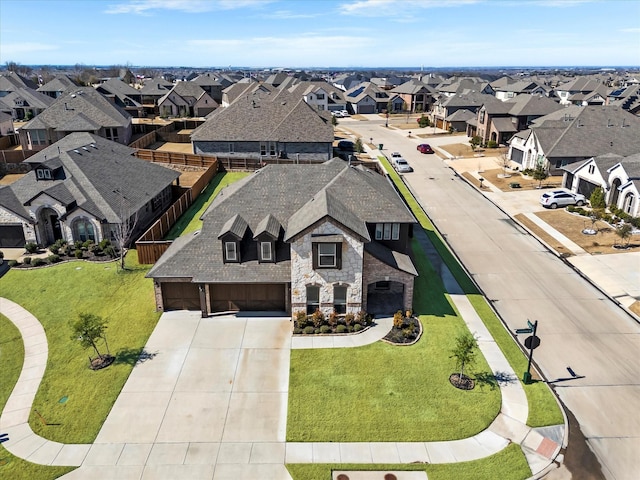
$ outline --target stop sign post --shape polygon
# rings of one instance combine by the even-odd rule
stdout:
[[[540,345],[540,338],[536,336],[536,332],[538,323],[537,319],[533,324],[528,319],[527,323],[529,328],[516,329],[516,334],[520,334],[531,333],[532,335],[526,338],[524,343],[525,347],[529,349],[529,353],[527,371],[523,375],[523,381],[526,385],[531,383],[531,376],[530,369],[531,367],[533,350]]]

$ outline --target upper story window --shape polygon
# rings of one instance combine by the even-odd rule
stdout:
[[[480,123],[484,123],[485,119],[485,110],[481,108],[479,116],[479,121]]]
[[[225,262],[238,262],[237,242],[228,241],[224,242],[224,246]]]
[[[105,127],[105,138],[117,142],[119,141],[118,130],[117,128],[107,127]]]
[[[316,96],[318,100],[324,100],[325,96],[324,94],[320,93],[319,92]]]
[[[232,142],[228,143],[228,152],[231,153],[235,153],[235,148],[234,143],[230,143]]]
[[[268,262],[273,260],[272,243],[270,242],[260,242],[260,260],[263,261]]]
[[[313,269],[341,269],[342,243],[326,242],[315,242],[312,244],[313,256]]]
[[[399,240],[400,224],[396,223],[376,223],[375,238],[377,240]]]
[[[590,165],[588,169],[589,173],[590,174],[594,174],[595,170],[595,165]]]
[[[46,145],[46,134],[45,130],[27,130],[28,143],[31,145]]]

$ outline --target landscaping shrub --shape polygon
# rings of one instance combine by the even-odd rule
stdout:
[[[84,243],[80,241],[76,241],[74,244],[74,249],[76,250],[80,250],[82,248],[83,244]]]
[[[44,259],[40,258],[35,258],[31,261],[31,265],[35,267],[41,266],[47,263],[46,262]]]
[[[297,327],[294,327],[293,333],[296,334],[301,334],[303,332],[301,328]]]
[[[487,143],[487,148],[492,148],[490,149],[497,148],[498,146],[497,142],[493,140],[489,140]]]
[[[30,257],[24,257],[23,259],[23,263],[26,265],[30,265],[32,260],[32,258]]]
[[[111,245],[111,243],[109,239],[103,239],[98,244],[101,250],[105,250],[107,247]]]
[[[356,332],[363,330],[364,327],[361,324],[357,323],[353,325],[353,329],[355,333]]]
[[[354,320],[355,317],[353,313],[347,313],[344,318],[344,325],[351,325],[351,324]]]
[[[306,334],[312,334],[315,332],[315,328],[312,326],[307,326],[303,329],[303,333]]]
[[[338,314],[334,311],[335,312],[331,312],[329,316],[327,321],[329,326],[331,327],[335,327],[337,325],[338,321]]]
[[[112,258],[116,258],[117,254],[115,248],[111,245],[109,245],[103,250],[105,254]]]
[[[60,256],[56,254],[52,254],[47,257],[47,261],[52,264],[60,262]]]
[[[321,310],[317,309],[316,310],[311,316],[311,319],[315,327],[318,328],[322,325],[324,324],[325,318],[324,314]]]
[[[630,223],[636,228],[640,228],[640,217],[633,217]]]
[[[322,325],[320,328],[320,333],[324,334],[331,333],[332,330],[330,326],[326,325]]]
[[[4,254],[1,250],[0,253],[0,260],[4,259]]]
[[[336,327],[336,333],[346,333],[347,329],[346,325],[340,324]]]
[[[592,208],[597,209],[603,209],[606,207],[604,191],[601,187],[597,187],[592,193],[589,199],[590,204]]]
[[[423,115],[421,115],[421,116],[417,121],[419,125],[419,127],[423,128],[428,127],[430,126],[430,122],[429,118]]]
[[[79,259],[82,259],[83,257],[83,252],[81,248],[79,248],[75,250],[75,257]]]
[[[10,267],[14,267],[20,264],[17,260],[11,260],[8,262],[8,266]]]
[[[371,325],[372,321],[372,316],[365,311],[363,310],[362,310],[357,313],[356,319],[357,323],[359,323],[365,326]]]
[[[25,244],[25,249],[28,253],[32,254],[38,251],[38,246],[36,243],[30,242]]]
[[[394,315],[393,320],[393,324],[394,328],[402,328],[404,324],[404,317],[402,311],[398,310]]]

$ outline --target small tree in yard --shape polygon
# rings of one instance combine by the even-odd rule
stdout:
[[[534,170],[532,175],[534,179],[539,181],[538,189],[539,188],[541,188],[541,184],[547,177],[548,179],[548,173],[547,171],[542,164],[538,164]]]
[[[361,138],[359,137],[358,137],[355,142],[355,151],[358,153],[363,153],[364,151],[363,143]]]
[[[125,202],[126,198],[121,194],[121,204],[119,217],[120,219],[119,223],[113,224],[112,227],[114,237],[119,247],[119,263],[122,270],[125,270],[125,260],[126,250],[131,241],[138,222],[138,213],[131,214],[131,210],[126,206]],[[120,193],[117,190],[116,193]]]
[[[621,239],[621,247],[625,247],[629,245],[630,241],[631,233],[633,229],[632,225],[625,222],[617,226],[615,230],[615,234]],[[626,239],[626,244],[624,243]]]
[[[597,187],[592,193],[589,199],[590,204],[593,209],[604,209],[606,205],[605,200],[605,196],[604,191],[601,187]]]
[[[451,351],[452,357],[456,359],[456,367],[461,369],[456,382],[452,382],[456,387],[460,388],[469,389],[473,388],[473,381],[464,375],[464,367],[474,362],[478,347],[476,337],[469,332],[465,332],[457,337],[455,346]]]
[[[71,337],[72,340],[78,340],[84,348],[92,347],[98,356],[94,359],[90,359],[91,368],[96,369],[104,367],[112,363],[113,357],[109,354],[108,345],[106,354],[102,354],[99,350],[97,345],[102,340],[106,342],[105,333],[107,326],[107,321],[99,316],[88,313],[80,313],[77,321],[72,324],[72,329],[73,333]]]
[[[331,115],[331,123],[334,127],[338,125],[338,121],[335,115]]]
[[[474,136],[473,136],[469,142],[473,151],[475,151],[482,143],[482,137],[476,135]]]

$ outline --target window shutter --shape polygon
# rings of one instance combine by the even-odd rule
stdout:
[[[342,243],[337,243],[336,246],[336,268],[338,269],[342,269]]]
[[[318,244],[316,243],[312,243],[312,260],[313,264],[312,266],[314,270],[318,268]]]

